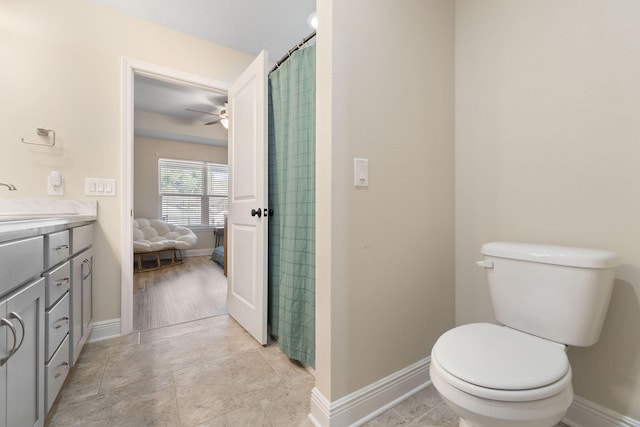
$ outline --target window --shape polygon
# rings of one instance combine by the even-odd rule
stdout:
[[[228,165],[206,162],[166,159],[159,159],[159,190],[161,214],[162,219],[169,223],[190,226],[198,225],[220,227],[224,226],[224,216],[228,211]]]

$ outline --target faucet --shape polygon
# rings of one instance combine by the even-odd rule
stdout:
[[[0,186],[4,186],[8,188],[10,192],[11,191],[16,191],[17,189],[14,185],[10,183],[0,182]]]

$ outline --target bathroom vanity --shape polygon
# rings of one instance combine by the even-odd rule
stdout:
[[[92,313],[93,230],[96,217],[95,213],[87,215],[76,214],[52,218],[14,217],[10,220],[0,217],[0,427],[43,426],[46,413],[53,403],[71,367],[76,360],[91,331]]]

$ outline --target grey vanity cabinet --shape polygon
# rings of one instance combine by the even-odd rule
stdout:
[[[42,426],[44,422],[44,316],[45,295],[44,279],[41,278],[0,300],[0,321],[2,325],[0,329],[0,415],[0,427],[25,427]]]
[[[70,366],[76,359],[91,331],[92,321],[92,310],[93,224],[55,228],[34,237],[33,230],[40,234],[39,225],[34,223],[34,229],[24,229],[24,238],[12,236],[0,243],[0,427],[43,427],[45,415],[53,403],[68,373]]]

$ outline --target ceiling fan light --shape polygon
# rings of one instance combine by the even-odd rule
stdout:
[[[316,29],[317,29],[318,20],[316,12],[313,12],[308,16],[307,21],[308,25],[315,30]]]
[[[227,129],[228,129],[229,122],[228,118],[222,118],[220,121],[220,122],[226,130]]]

